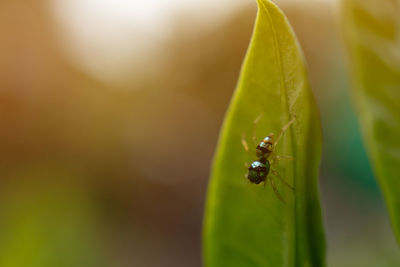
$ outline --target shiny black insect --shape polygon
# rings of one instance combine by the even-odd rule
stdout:
[[[253,162],[248,168],[248,172],[247,177],[252,183],[258,184],[265,181],[269,173],[270,169],[270,163],[268,159],[272,152],[273,147],[272,136],[266,136],[256,148],[256,155],[258,160]]]
[[[275,165],[278,161],[283,160],[293,160],[293,157],[287,156],[277,156],[274,152],[277,144],[285,132],[295,120],[294,116],[289,123],[282,127],[281,132],[278,137],[274,140],[274,134],[271,134],[266,137],[257,145],[256,150],[256,156],[258,159],[250,164],[247,168],[248,168],[248,172],[245,177],[252,183],[257,184],[264,182],[264,186],[268,180],[269,181],[275,193],[279,199],[283,202],[285,202],[278,191],[274,181],[269,175],[270,173],[281,180],[284,184],[293,190],[294,188],[283,179],[277,171],[271,168],[271,165]],[[260,115],[253,123],[253,143],[255,143],[255,127],[262,115]],[[244,135],[242,139],[242,144],[248,153],[249,149]]]

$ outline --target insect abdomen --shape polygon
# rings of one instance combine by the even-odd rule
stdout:
[[[253,183],[258,184],[264,181],[265,181],[270,169],[270,164],[268,160],[265,160],[261,161],[255,161],[252,163],[248,169],[249,170],[248,175],[248,179]]]

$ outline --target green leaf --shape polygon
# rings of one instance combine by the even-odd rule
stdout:
[[[400,244],[400,104],[400,2],[396,0],[345,0],[343,7],[343,25],[353,73],[354,91],[354,101],[357,105],[359,118],[366,146],[378,181],[384,196],[390,215],[393,229]]]
[[[321,152],[321,132],[318,112],[308,82],[302,53],[292,29],[283,13],[272,2],[265,0],[258,0],[259,9],[254,32],[237,87],[226,115],[215,157],[209,187],[204,226],[204,260],[206,266],[325,266],[324,256],[325,246],[318,192],[318,175]],[[296,116],[295,122],[290,126],[277,146],[277,154],[294,156],[294,161],[279,161],[277,169],[283,178],[295,187],[295,192],[288,188],[277,178],[269,175],[275,182],[286,204],[282,203],[274,193],[269,182],[265,186],[252,184],[244,178],[247,171],[243,164],[256,160],[255,146],[251,141],[253,122],[262,112],[264,115],[256,126],[257,134],[255,140],[259,141],[270,133],[278,134],[283,126]],[[246,134],[252,156],[247,154],[241,144],[242,134]]]

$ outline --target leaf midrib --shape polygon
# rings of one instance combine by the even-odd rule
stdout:
[[[287,120],[289,114],[290,116],[289,102],[288,98],[284,72],[281,52],[279,48],[279,42],[277,38],[277,33],[275,25],[270,13],[264,2],[260,2],[264,9],[270,23],[271,30],[273,34],[272,35],[274,45],[275,55],[275,59],[279,68],[279,72],[281,87],[281,92],[283,93],[283,97],[281,97],[283,104],[282,103],[283,109],[287,111],[286,120]],[[294,217],[294,221],[292,225],[293,235],[291,238],[293,238],[294,245],[291,249],[293,254],[294,254],[293,258],[293,263],[295,266],[297,261],[296,256],[297,238],[297,227],[295,226],[297,221],[296,202],[296,197],[294,200],[293,207],[294,211],[292,216]],[[294,135],[292,130],[288,129],[290,136],[291,140],[290,145],[291,143],[291,150],[293,154],[295,150],[294,139]],[[296,188],[295,169],[295,165],[296,164],[292,163],[293,173],[293,178],[292,182],[295,189]]]

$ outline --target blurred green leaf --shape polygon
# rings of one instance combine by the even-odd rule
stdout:
[[[282,12],[272,2],[265,0],[258,0],[259,9],[254,32],[238,84],[224,122],[214,161],[209,189],[205,216],[204,237],[204,257],[206,266],[325,266],[325,247],[318,192],[318,174],[321,151],[321,132],[318,112],[308,83],[303,56],[291,27]],[[265,186],[251,184],[244,177],[247,171],[243,164],[256,160],[254,146],[251,141],[253,122],[261,113],[265,114],[256,126],[257,131],[256,140],[259,141],[271,132],[279,134],[281,128],[296,116],[296,121],[288,130],[277,147],[277,154],[294,156],[296,160],[279,162],[278,169],[282,177],[296,188],[294,193],[278,179],[273,178],[286,203],[282,203],[274,193],[269,183]],[[253,157],[247,154],[241,144],[242,134],[246,135]]]
[[[0,197],[0,214],[1,218],[0,227],[0,267],[72,267],[99,267],[106,266],[104,252],[100,240],[93,208],[89,197],[83,189],[79,189],[79,183],[72,182],[75,178],[76,174],[67,173],[63,170],[38,170],[27,168],[29,171],[22,171],[12,176],[13,180],[2,193]]]
[[[400,243],[400,14],[400,2],[396,0],[345,0],[343,4],[343,27],[349,51],[349,55],[353,71],[354,93],[353,99],[358,108],[359,120],[361,124],[365,142],[379,183],[385,198],[392,222],[393,229]]]

